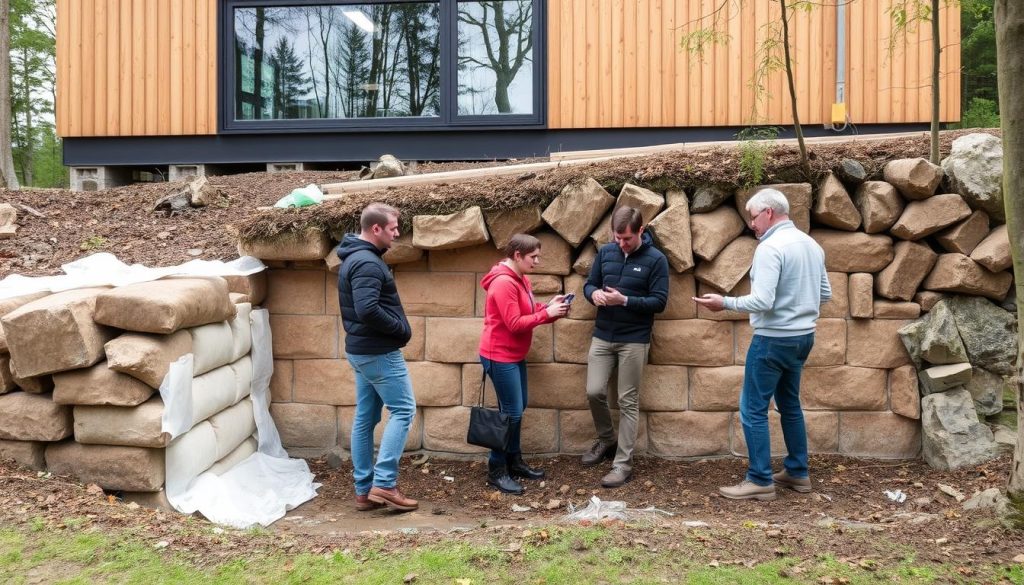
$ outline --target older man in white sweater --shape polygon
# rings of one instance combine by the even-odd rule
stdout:
[[[812,489],[809,477],[806,432],[799,394],[801,371],[814,343],[814,334],[821,304],[831,299],[831,291],[824,264],[824,252],[814,240],[799,230],[789,218],[789,203],[779,190],[765,189],[755,194],[745,206],[750,216],[749,225],[760,241],[754,255],[750,276],[752,293],[739,297],[725,297],[715,294],[708,294],[693,300],[714,311],[731,310],[749,313],[754,333],[746,358],[744,380],[740,401],[740,416],[749,458],[749,467],[744,480],[737,485],[719,488],[722,496],[733,499],[773,500],[776,496],[775,486],[783,486],[805,494]],[[783,463],[785,469],[773,475],[770,458],[770,441],[767,414],[772,397],[780,414],[782,430],[788,454]]]

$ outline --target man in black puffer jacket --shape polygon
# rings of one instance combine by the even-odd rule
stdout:
[[[361,213],[359,235],[347,234],[336,250],[341,262],[338,283],[339,300],[346,337],[345,342],[346,356],[356,375],[356,407],[352,426],[351,447],[357,511],[371,510],[386,505],[401,512],[418,508],[418,502],[403,495],[397,488],[398,465],[416,408],[410,377],[401,350],[411,338],[411,329],[401,304],[394,278],[382,256],[399,234],[397,209],[380,203],[371,203]],[[382,406],[387,406],[390,417],[385,427],[376,463],[373,459],[375,426],[381,421]]]
[[[639,408],[639,393],[643,370],[647,360],[655,314],[664,311],[668,298],[668,264],[665,255],[655,248],[650,235],[644,232],[643,219],[638,209],[622,206],[613,213],[611,225],[615,241],[600,248],[584,288],[585,298],[597,307],[595,327],[588,357],[587,394],[598,438],[582,459],[583,465],[593,465],[614,456],[612,470],[600,480],[603,487],[619,487],[632,477],[632,454],[637,437]],[[617,387],[620,416],[617,442],[607,399],[607,387],[612,370],[618,367]]]

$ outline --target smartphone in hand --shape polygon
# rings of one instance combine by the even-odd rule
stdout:
[[[573,301],[575,297],[575,293],[569,293],[564,297],[562,302],[566,304],[571,304]]]

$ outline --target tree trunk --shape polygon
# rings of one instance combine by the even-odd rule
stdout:
[[[940,0],[932,0],[931,4],[932,52],[933,61],[932,66],[932,114],[930,130],[930,162],[936,165],[940,164],[939,144],[940,116],[940,63],[941,51],[939,14]]]
[[[12,126],[11,113],[11,80],[10,57],[10,5],[9,0],[0,0],[0,174],[7,189],[14,190],[20,189],[13,161],[12,140],[11,130]]]
[[[253,119],[262,119],[263,95],[263,69],[264,47],[266,18],[265,13],[266,8],[256,8],[255,11],[256,16],[254,58],[254,74],[253,91],[255,100],[254,103],[254,114]]]
[[[784,61],[789,90],[794,128],[798,143],[800,155],[800,166],[806,180],[811,181],[812,177],[808,156],[798,112],[798,105],[795,87],[790,49],[788,18],[786,0],[779,0],[781,8],[782,32],[782,41],[784,52]]]
[[[24,87],[22,91],[26,105],[25,110],[25,116],[24,139],[22,161],[22,181],[24,185],[31,187],[34,183],[34,156],[35,148],[32,100],[31,94],[29,62],[30,56],[26,48],[23,52],[23,71]]]
[[[1024,96],[1019,89],[1024,81],[1024,5],[1018,0],[996,0],[994,4],[997,60],[997,74],[1003,149],[1003,195],[1015,277],[1017,316],[1024,315],[1024,241],[1024,198],[1020,195],[1024,189]],[[1021,378],[1022,368],[1021,352],[1024,348],[1024,329],[1018,328],[1017,375],[1015,381],[1017,395],[1018,435],[1009,482],[1008,491],[1018,500],[1024,497],[1024,423],[1024,406],[1024,385]]]

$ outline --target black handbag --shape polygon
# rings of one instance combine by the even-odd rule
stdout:
[[[471,407],[469,426],[467,432],[466,443],[502,452],[507,451],[512,429],[509,419],[509,415],[497,409],[488,408],[484,406],[484,393],[486,389],[486,369],[482,376],[479,405]]]

